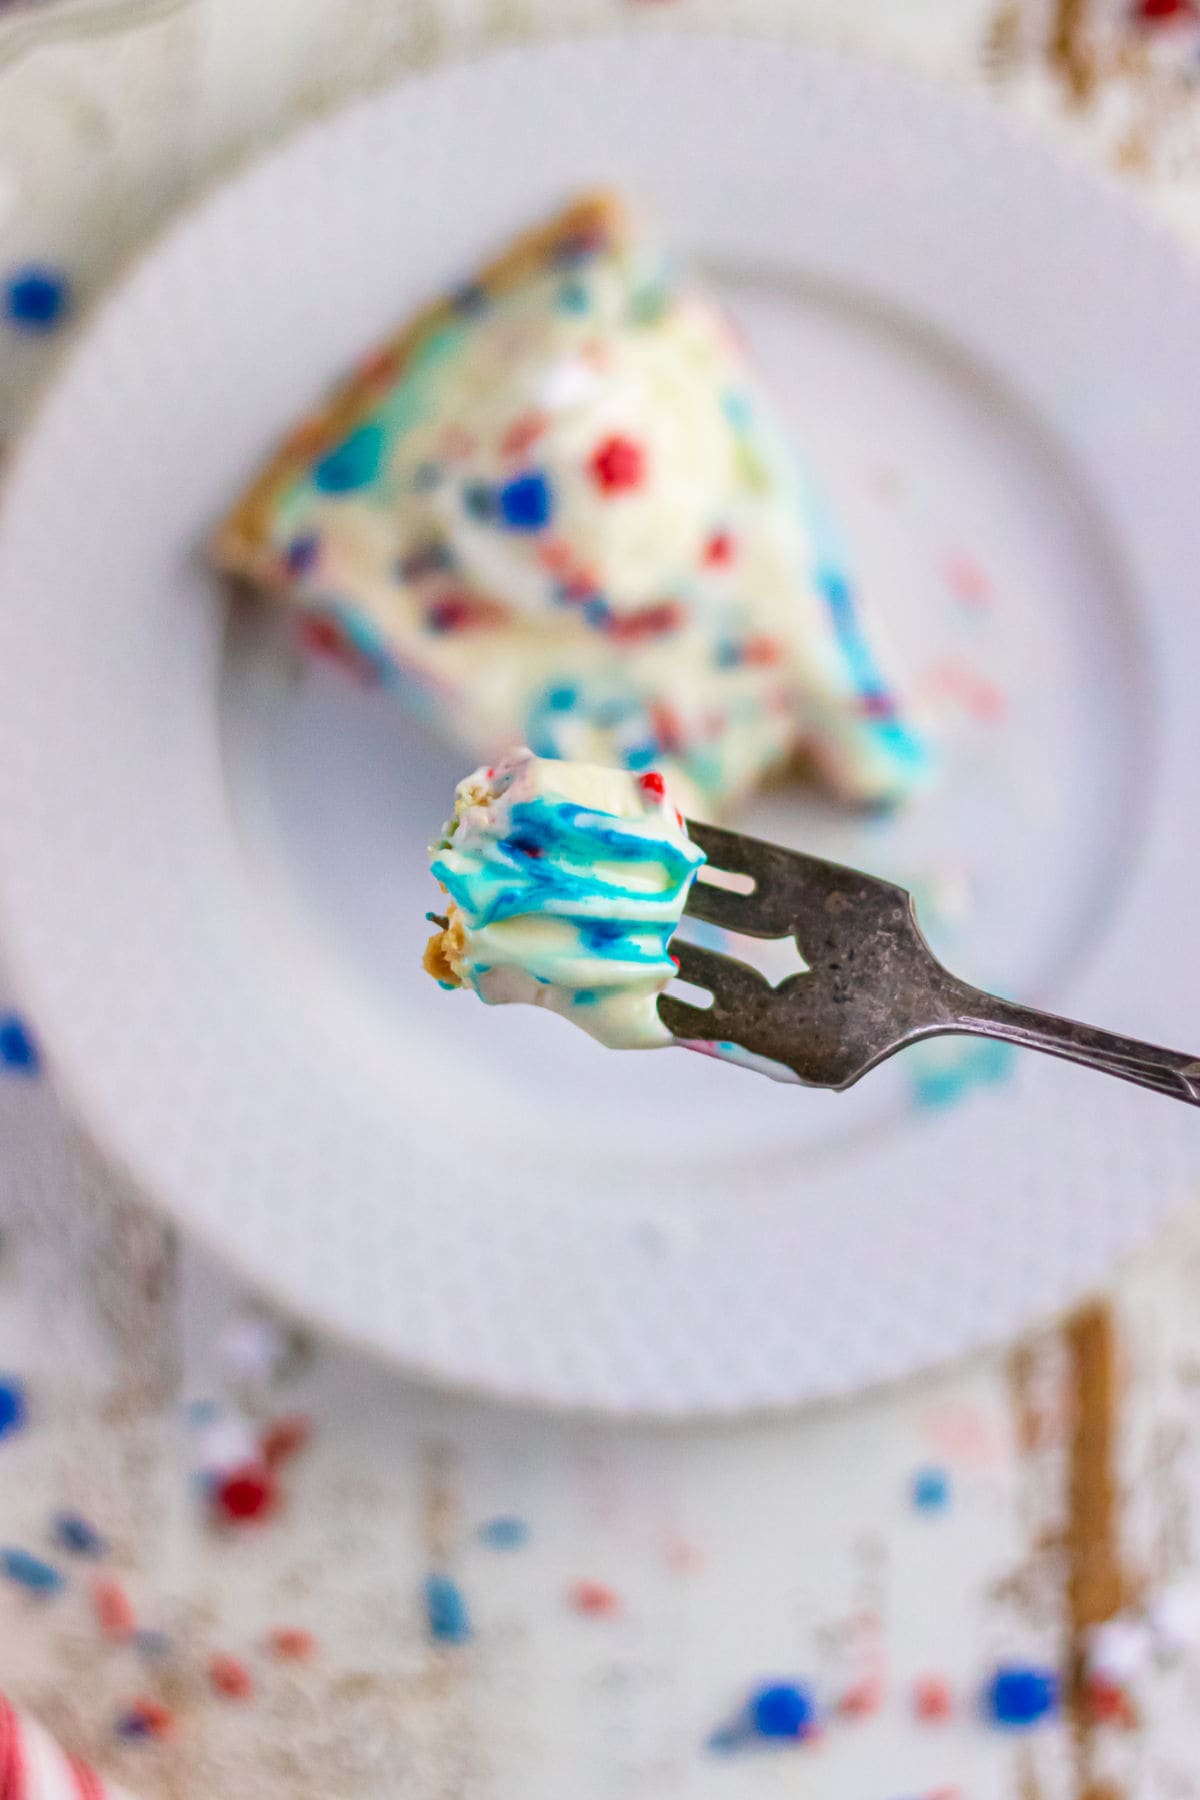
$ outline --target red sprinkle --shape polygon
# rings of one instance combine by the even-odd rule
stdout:
[[[638,487],[644,478],[645,466],[645,453],[637,441],[615,433],[603,441],[594,452],[589,465],[594,480],[604,493],[615,493]]]
[[[682,609],[678,603],[669,601],[648,606],[625,616],[614,616],[607,624],[608,634],[618,642],[635,642],[665,634],[678,628],[683,619]]]
[[[122,1715],[118,1727],[122,1736],[145,1737],[161,1741],[173,1737],[175,1726],[174,1716],[169,1708],[160,1702],[147,1697],[139,1697],[132,1702]]]
[[[547,415],[536,411],[521,416],[508,429],[502,438],[500,448],[503,456],[522,457],[546,430],[548,423]]]
[[[283,1661],[305,1662],[311,1660],[316,1653],[318,1643],[312,1633],[302,1628],[292,1627],[276,1627],[268,1634],[267,1647],[276,1658]]]
[[[985,607],[994,597],[994,590],[986,571],[974,558],[963,552],[954,552],[946,558],[943,567],[943,575],[947,585],[954,597],[962,604],[971,607]]]
[[[621,1601],[615,1591],[603,1583],[590,1580],[585,1580],[575,1583],[570,1591],[569,1600],[573,1609],[585,1615],[599,1617],[614,1617],[621,1611]]]
[[[864,1718],[872,1716],[879,1711],[883,1701],[883,1686],[878,1677],[866,1677],[853,1685],[841,1698],[838,1705],[838,1711],[842,1716],[850,1718]]]
[[[401,359],[393,348],[386,348],[370,355],[359,365],[358,376],[359,381],[368,386],[385,386],[390,384],[401,372]]]
[[[251,1672],[243,1663],[230,1655],[217,1653],[210,1659],[208,1672],[210,1683],[215,1691],[230,1699],[249,1699],[254,1693],[254,1684]]]
[[[757,666],[774,666],[782,660],[783,654],[782,646],[774,639],[764,636],[753,636],[745,641],[742,647],[742,660],[744,665]]]
[[[664,778],[659,772],[651,770],[644,773],[637,778],[637,785],[644,792],[656,798],[661,799],[665,797],[665,783]]]
[[[733,559],[735,552],[735,540],[730,532],[722,530],[712,534],[704,547],[703,561],[710,566],[727,566]]]
[[[300,630],[302,641],[308,649],[320,654],[337,657],[342,653],[343,643],[341,631],[333,621],[318,615],[310,615],[302,620]]]
[[[103,1635],[114,1641],[125,1641],[132,1638],[136,1631],[136,1617],[133,1606],[123,1587],[111,1577],[98,1577],[92,1582],[91,1595],[94,1613]]]
[[[217,1485],[213,1497],[214,1508],[230,1523],[250,1523],[262,1521],[276,1509],[279,1499],[278,1487],[271,1469],[264,1464],[249,1464],[236,1469]]]
[[[477,598],[469,594],[454,594],[443,595],[431,605],[426,614],[426,623],[429,629],[440,634],[461,630],[495,626],[507,617],[505,610],[498,602]]]
[[[1086,1686],[1086,1701],[1089,1714],[1096,1723],[1112,1724],[1124,1729],[1134,1729],[1138,1723],[1137,1711],[1127,1691],[1108,1677],[1098,1674],[1090,1677]]]
[[[656,702],[650,706],[650,720],[655,737],[662,750],[668,753],[675,753],[681,748],[684,738],[683,726],[678,714],[662,703]]]
[[[1133,13],[1137,20],[1144,23],[1156,23],[1179,19],[1187,19],[1195,16],[1195,7],[1192,0],[1134,0]]]
[[[953,1710],[953,1702],[949,1683],[940,1676],[930,1675],[918,1678],[913,1687],[913,1708],[918,1718],[929,1723],[940,1723],[949,1719]]]
[[[305,1414],[284,1416],[272,1421],[265,1427],[260,1440],[260,1453],[267,1468],[275,1469],[290,1460],[306,1448],[311,1441],[313,1430],[312,1420]]]

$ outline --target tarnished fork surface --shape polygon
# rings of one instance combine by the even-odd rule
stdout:
[[[888,881],[717,827],[689,821],[689,831],[713,869],[753,879],[753,891],[740,893],[699,878],[692,884],[685,913],[728,930],[763,939],[793,938],[808,969],[773,985],[758,971],[738,959],[674,938],[680,978],[712,994],[712,1008],[692,1006],[669,993],[659,999],[659,1017],[676,1038],[727,1041],[788,1067],[806,1084],[843,1090],[901,1048],[930,1036],[959,1033],[1000,1039],[1087,1066],[1200,1106],[1200,1060],[1010,1002],[960,981],[935,958],[918,925],[911,894]]]

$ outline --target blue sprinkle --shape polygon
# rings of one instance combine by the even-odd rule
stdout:
[[[319,491],[335,494],[347,493],[368,485],[379,473],[384,451],[384,432],[378,424],[368,424],[360,427],[319,461],[313,468],[313,481]]]
[[[65,1584],[65,1578],[56,1568],[28,1552],[15,1548],[0,1549],[0,1572],[8,1579],[31,1592],[48,1595],[61,1591]]]
[[[751,1696],[748,1707],[748,1720],[757,1736],[770,1739],[797,1739],[805,1737],[816,1723],[817,1711],[813,1696],[807,1688],[795,1683],[779,1683],[758,1688]]]
[[[578,280],[569,280],[562,283],[558,291],[557,302],[559,309],[568,313],[580,314],[589,310],[589,294],[585,284]]]
[[[455,312],[466,317],[476,317],[486,310],[488,305],[488,294],[484,286],[476,281],[461,286],[450,295],[450,305]]]
[[[578,1006],[586,1007],[597,1004],[599,997],[597,990],[593,989],[577,989],[573,995],[573,1003]]]
[[[66,1512],[57,1515],[52,1524],[52,1537],[58,1547],[68,1552],[86,1557],[99,1558],[106,1554],[107,1548],[106,1542],[97,1530],[80,1515]]]
[[[27,1424],[27,1406],[23,1385],[13,1377],[0,1376],[0,1439],[19,1433]]]
[[[984,1692],[984,1706],[995,1725],[1020,1729],[1034,1725],[1055,1714],[1059,1705],[1059,1681],[1055,1671],[1034,1667],[1003,1665],[997,1668]]]
[[[220,1407],[215,1399],[205,1397],[192,1400],[187,1403],[184,1410],[185,1423],[192,1429],[199,1429],[215,1421],[219,1415]]]
[[[428,1577],[425,1584],[425,1599],[428,1629],[431,1637],[435,1642],[458,1645],[469,1641],[473,1633],[466,1601],[458,1585],[447,1575],[434,1573]]]
[[[578,690],[570,686],[561,686],[550,689],[547,693],[545,699],[545,704],[548,710],[568,712],[574,709],[578,701]]]
[[[45,333],[53,330],[64,320],[70,310],[71,298],[70,284],[66,276],[46,266],[31,265],[16,271],[7,278],[4,287],[4,313],[9,322],[18,329],[32,333]]]
[[[481,1524],[478,1535],[488,1547],[500,1550],[514,1550],[522,1547],[529,1541],[530,1527],[523,1518],[513,1515],[500,1515]]]
[[[319,551],[319,539],[316,533],[308,533],[293,539],[288,545],[284,554],[285,565],[289,573],[295,576],[303,575],[310,570],[316,561]]]
[[[497,506],[496,496],[491,488],[485,483],[473,480],[465,485],[463,491],[463,502],[468,515],[478,520],[487,521],[495,517]]]
[[[516,531],[539,531],[549,522],[553,508],[550,486],[545,476],[537,471],[516,477],[501,488],[498,498],[501,517],[507,528]]]
[[[170,1640],[167,1634],[160,1630],[142,1628],[136,1631],[134,1638],[134,1646],[139,1655],[150,1661],[162,1660],[170,1650]]]
[[[742,651],[740,646],[732,640],[721,640],[717,646],[715,660],[718,667],[726,668],[739,666],[742,661]]]
[[[582,608],[585,621],[588,625],[598,629],[603,629],[611,622],[612,610],[607,600],[602,596],[597,595],[587,600]]]
[[[40,1057],[35,1043],[26,1025],[16,1014],[0,1015],[0,1063],[8,1070],[35,1076],[40,1071]]]
[[[951,1497],[951,1483],[949,1473],[941,1468],[931,1466],[918,1470],[912,1481],[912,1500],[914,1507],[921,1511],[934,1512],[945,1510],[949,1505]]]

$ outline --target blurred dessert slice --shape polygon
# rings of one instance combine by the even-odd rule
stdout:
[[[432,872],[448,895],[446,916],[425,949],[425,967],[445,988],[468,986],[489,1005],[524,1001],[557,1012],[611,1048],[654,1048],[674,1041],[657,1016],[656,1001],[676,972],[668,947],[704,854],[695,847],[658,771],[640,773],[540,759],[522,747],[458,783],[454,814],[432,852]]]
[[[922,777],[927,755],[883,676],[838,546],[782,428],[722,313],[630,228],[621,206],[605,196],[583,199],[418,318],[376,354],[278,451],[217,534],[216,561],[273,593],[298,612],[305,640],[405,699],[469,754],[491,759],[512,742],[528,742],[539,756],[666,771],[689,812],[719,812],[801,750],[837,792],[854,803],[892,803]]]

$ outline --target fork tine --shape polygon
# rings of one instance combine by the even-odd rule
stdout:
[[[752,936],[768,938],[790,935],[794,927],[797,896],[795,890],[797,877],[824,866],[798,853],[791,853],[727,829],[688,820],[689,835],[704,852],[713,868],[750,877],[756,883],[751,893],[741,893],[698,879],[692,883],[684,911],[709,923]]]
[[[666,993],[658,998],[657,1009],[660,1020],[673,1037],[686,1040],[707,1040],[724,1041],[714,1016],[715,1009],[706,1009],[695,1007]]]
[[[677,936],[671,940],[670,954],[675,959],[679,978],[711,992],[715,1001],[719,1002],[728,978],[729,971],[737,966],[733,959]]]
[[[753,937],[802,936],[822,919],[827,908],[844,909],[845,902],[908,906],[908,895],[893,884],[865,873],[719,827],[689,822],[689,832],[714,868],[750,876],[755,882],[754,892],[744,895],[697,879],[691,886],[684,911],[706,921]]]

